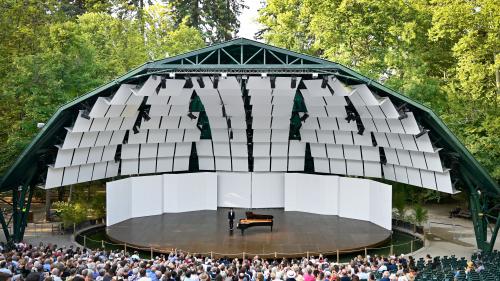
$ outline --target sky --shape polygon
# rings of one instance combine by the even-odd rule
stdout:
[[[264,0],[244,0],[244,4],[250,8],[244,9],[241,14],[239,18],[240,22],[240,29],[236,36],[250,39],[254,39],[254,34],[259,30],[260,26],[256,20],[258,16],[258,9],[264,5]]]

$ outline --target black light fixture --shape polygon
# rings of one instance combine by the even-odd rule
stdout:
[[[219,80],[219,76],[214,76],[213,85],[214,89],[217,89],[218,87]]]
[[[308,113],[305,113],[301,118],[300,116],[300,121],[303,122],[306,120],[307,120],[308,116],[309,117]]]
[[[90,120],[89,112],[86,110],[84,110],[81,115],[81,117],[85,119]]]
[[[203,130],[203,128],[201,124],[197,124],[196,126],[201,133]]]
[[[148,113],[144,111],[142,114],[143,117],[145,121],[150,121],[151,119],[151,118]]]
[[[321,88],[326,88],[328,82],[328,78],[327,76],[323,76],[321,86]]]
[[[229,134],[229,139],[232,140],[233,138],[233,131],[231,130]]]
[[[229,117],[227,120],[227,125],[230,130],[231,128],[231,120]]]
[[[201,88],[205,88],[205,84],[202,77],[200,76],[198,77],[197,78],[198,84],[199,84]]]
[[[271,88],[274,89],[276,86],[276,78],[275,76],[271,76],[270,79]]]
[[[191,78],[192,77],[186,76],[185,78],[186,82],[184,86],[184,88],[193,88],[193,84]]]
[[[408,117],[407,113],[403,111],[403,112],[399,114],[398,119],[398,120],[402,120]]]
[[[297,84],[297,78],[296,76],[292,76],[291,79],[291,87],[292,89],[296,88]]]
[[[351,121],[355,121],[356,119],[356,114],[354,112],[350,111],[347,112],[347,117],[344,119],[350,123]]]
[[[364,126],[358,126],[358,133],[357,131],[358,135],[363,135],[363,134],[365,130]]]
[[[165,89],[166,87],[166,77],[162,76],[161,78],[161,82],[160,84],[161,88]]]
[[[192,112],[190,112],[186,115],[192,120],[193,120],[197,118]]]
[[[430,131],[427,129],[421,128],[421,131],[414,137],[418,138],[428,133]]]
[[[380,159],[380,161],[382,165],[386,165],[387,164],[387,160],[385,156],[381,156]]]
[[[133,132],[134,134],[138,134],[139,132],[138,126],[136,124],[133,128]]]

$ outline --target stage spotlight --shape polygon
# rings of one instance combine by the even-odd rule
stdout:
[[[192,120],[193,120],[197,118],[192,112],[190,112],[186,115]]]
[[[422,128],[420,132],[421,133],[419,133],[414,137],[418,138],[424,135],[430,131],[428,129],[424,129]]]
[[[217,89],[218,87],[219,80],[219,76],[214,76],[213,85],[214,89]]]
[[[82,112],[81,117],[85,119],[90,120],[89,112],[86,110]]]
[[[161,88],[165,89],[166,87],[166,77],[162,76],[161,79],[161,84],[160,82]]]
[[[350,123],[351,121],[355,121],[356,119],[356,114],[354,112],[350,111],[347,112],[347,117],[344,119]]]
[[[145,121],[150,121],[151,119],[151,118],[147,112],[143,112],[142,114]]]
[[[363,135],[363,134],[365,130],[365,129],[362,125],[359,129],[358,127],[358,133],[357,131],[358,135]]]
[[[405,112],[402,113],[401,112],[398,118],[400,120],[402,120],[408,117],[407,113]]]
[[[297,84],[296,86],[297,82],[297,78],[296,76],[292,76],[291,79],[291,87],[292,89],[296,88]]]
[[[303,122],[305,122],[308,118],[309,117],[308,113],[305,113],[301,118],[300,116],[300,121]]]
[[[327,86],[328,81],[328,77],[327,76],[323,76],[322,81],[321,88],[326,88]]]
[[[229,134],[229,139],[232,140],[233,140],[233,131],[231,130]]]
[[[205,85],[202,77],[200,76],[198,77],[197,78],[198,84],[199,84],[201,88],[205,88]]]
[[[270,78],[271,87],[273,90],[276,86],[276,78],[277,77],[273,76],[271,77]]]
[[[185,77],[186,82],[184,88],[193,88],[193,85],[191,77],[187,76],[188,77]]]
[[[138,126],[136,124],[133,128],[133,132],[134,134],[138,134],[139,132]]]

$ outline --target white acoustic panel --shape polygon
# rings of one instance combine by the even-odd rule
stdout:
[[[73,156],[72,162],[72,166],[81,165],[87,163],[88,156],[90,149],[91,148],[77,148],[79,149],[75,149]]]
[[[138,144],[145,143],[147,142],[148,130],[139,130],[138,133],[136,133],[132,131],[129,134],[128,143],[131,144]]]
[[[231,142],[231,156],[234,157],[248,157],[247,144],[245,143],[241,143]]]
[[[157,160],[157,164],[156,169],[157,173],[161,173],[172,172],[173,170],[173,157],[159,157]]]
[[[368,161],[376,162],[380,162],[380,157],[379,148],[377,147],[375,147],[361,146],[363,160]]]
[[[395,174],[396,178],[396,181],[403,183],[408,183],[408,175],[406,169],[407,168],[402,166],[396,165],[394,165]]]
[[[161,117],[159,116],[152,116],[149,121],[144,119],[142,120],[140,128],[143,129],[159,129],[161,120]]]
[[[389,144],[387,137],[385,133],[373,132],[373,134],[377,143],[377,146],[382,147],[390,147]]]
[[[107,124],[109,120],[108,118],[95,118],[97,119],[93,119],[92,126],[90,127],[90,131],[105,131]]]
[[[215,160],[213,156],[199,156],[198,158],[199,168],[200,170],[205,171],[211,171],[215,170]]]
[[[122,159],[121,162],[121,175],[130,175],[137,174],[139,173],[138,169],[139,165],[138,159]]]
[[[72,166],[64,168],[64,173],[62,182],[61,186],[69,185],[77,183],[78,179],[79,169],[81,167],[77,166]]]
[[[425,158],[423,152],[413,151],[411,151],[409,152],[412,160],[413,165],[415,168],[424,169],[428,169],[427,166]]]
[[[288,154],[288,143],[283,143],[273,142],[271,145],[271,156],[278,157],[286,157]],[[263,156],[265,156],[264,154]]]
[[[407,118],[402,119],[401,121],[403,125],[404,129],[407,134],[411,134],[415,135],[419,133],[420,131],[419,127],[412,112],[407,112]]]
[[[271,138],[271,130],[269,129],[267,130],[254,130],[253,137],[253,142],[270,142]]]
[[[333,131],[327,130],[329,131],[320,130],[318,130],[316,131],[318,142],[324,144],[334,144],[335,142]]]
[[[394,165],[388,164],[384,164],[386,165],[382,165],[384,176],[384,178],[389,180],[396,181],[396,177],[395,172]]]
[[[138,144],[124,144],[123,146],[122,144],[121,159],[131,159],[138,158],[139,156],[140,145]]]
[[[352,90],[347,87],[335,77],[333,75],[328,81],[328,85],[330,86],[333,91],[333,94],[337,96],[349,96],[352,91]]]
[[[188,171],[189,169],[189,162],[190,158],[188,157],[174,157],[173,170],[174,171]]]
[[[381,165],[379,162],[363,161],[364,169],[364,175],[365,177],[382,178],[382,170]]]
[[[319,142],[318,141],[315,130],[310,130],[300,129],[301,141],[302,142],[315,143]]]
[[[372,142],[371,135],[369,132],[366,132],[362,135],[361,135],[357,133],[356,134],[352,134],[353,136],[354,144],[359,145],[368,146],[372,146]]]
[[[114,161],[118,145],[112,145],[110,146],[105,146],[103,150],[102,155],[101,161],[109,161],[113,160]]]
[[[186,212],[200,210],[217,210],[217,181],[217,174],[213,173],[199,173],[194,177],[190,174],[164,174],[163,177],[163,203],[163,213],[173,213]]]
[[[58,168],[48,167],[47,174],[47,176],[45,184],[45,189],[47,189],[61,186],[64,173],[64,168]]]
[[[98,132],[84,132],[80,142],[79,147],[90,147],[95,146],[96,141],[98,136]]]
[[[246,157],[232,157],[232,170],[238,172],[247,172],[249,171],[248,164],[248,158]]]
[[[327,150],[328,158],[343,159],[345,159],[343,147],[342,145],[333,144],[329,144],[325,147],[327,147]]]
[[[428,134],[427,133],[417,138],[416,136],[415,139],[419,151],[430,152],[434,152],[434,148],[431,142]]]
[[[131,214],[132,178],[127,178],[119,180],[106,183],[106,225],[109,226],[113,225],[119,222],[124,221],[131,218]]]
[[[224,156],[228,157],[231,155],[230,152],[230,147],[228,142],[214,142],[213,145],[214,156]]]
[[[386,133],[387,139],[389,143],[390,147],[394,148],[403,149],[403,146],[398,134],[388,133]]]
[[[114,177],[118,176],[118,171],[120,166],[120,162],[110,161],[108,161],[107,164],[105,177],[108,178]],[[94,174],[95,172],[95,171],[96,167],[94,170]],[[96,166],[97,168],[97,163]]]
[[[190,142],[184,142],[180,143],[176,143],[175,153],[175,157],[185,157],[185,156],[189,157],[191,154],[192,143]]]
[[[451,194],[457,193],[456,192],[452,184],[450,175],[449,171],[447,171],[443,173],[437,172],[435,174],[436,182],[437,190],[443,192]]]
[[[286,172],[287,170],[287,158],[285,157],[271,157],[271,171],[276,172],[282,172],[280,171]]]
[[[106,178],[106,173],[108,162],[99,162],[94,164],[94,169],[92,177],[92,180],[97,180]]]
[[[373,121],[378,132],[381,132],[390,133],[391,131],[387,123],[387,121],[386,119],[378,118],[377,119],[373,119]]]
[[[284,173],[252,173],[251,184],[251,208],[282,208],[286,206],[284,206],[285,178]]]
[[[402,124],[400,120],[398,119],[386,119],[388,124],[390,128],[390,131],[393,133],[405,134],[405,132]]]
[[[436,179],[434,173],[434,172],[426,170],[420,170],[421,177],[422,183],[422,187],[430,189],[436,190]]]
[[[289,131],[288,129],[284,130],[277,129],[273,129],[272,131],[271,129],[271,142],[288,142],[289,136]]]
[[[140,174],[144,174],[155,173],[156,171],[156,163],[157,159],[155,158],[145,158],[139,160],[139,172]]]
[[[161,76],[151,75],[142,86],[139,90],[136,90],[132,89],[135,95],[140,96],[148,96],[155,95],[156,93],[156,88],[160,85],[161,81]]]
[[[254,157],[254,171],[270,171],[270,157]]]
[[[424,152],[424,154],[426,161],[428,169],[434,171],[439,172],[443,172],[443,168],[439,154],[440,153],[432,153]]]
[[[337,120],[340,132],[341,131],[356,131],[358,130],[356,121],[353,120],[349,122],[344,118],[337,118]]]
[[[147,143],[161,143],[165,142],[167,130],[163,129],[156,129],[152,130],[149,130],[147,141]]]
[[[169,129],[168,128],[166,137],[165,142],[182,142],[184,137],[184,129]]]
[[[344,155],[345,159],[356,160],[362,160],[361,151],[361,150],[360,146],[354,145],[344,145]]]
[[[354,160],[346,160],[347,174],[347,175],[356,176],[364,176],[364,170],[363,163],[362,161]]]
[[[154,176],[149,176],[135,177],[131,178],[131,197],[130,204],[131,216],[132,218],[148,216],[159,215],[163,213],[163,179],[161,175],[156,175]]]
[[[109,131],[102,131],[98,133],[98,136],[96,141],[95,146],[104,146],[109,145],[113,134],[113,132]]]
[[[319,158],[315,157],[314,159],[313,157],[314,163],[314,171],[318,173],[330,173],[329,159],[327,158]]]
[[[122,144],[125,136],[127,132],[128,131],[113,131],[112,137],[111,138],[109,142],[110,145],[113,145]]]
[[[64,167],[71,166],[73,156],[75,149],[59,149],[57,154],[56,161],[55,160],[54,168],[59,168]]]
[[[288,171],[304,171],[304,166],[305,158],[303,157],[293,157],[289,156],[288,159]]]
[[[158,148],[158,144],[142,144],[140,147],[140,153],[139,157],[142,158],[156,158],[157,156]]]
[[[371,196],[370,191],[370,180],[343,177],[339,177],[339,210],[338,215],[341,217],[356,219],[367,221],[370,221],[370,201]],[[384,201],[375,203],[379,204],[391,204],[391,201]],[[355,198],[356,204],[352,203],[353,198]],[[388,216],[391,216],[389,212]]]
[[[331,96],[332,94],[328,87],[321,87],[323,80],[321,79],[316,79],[312,80],[303,80],[304,85],[305,84],[308,91],[312,96]]]
[[[104,149],[104,147],[100,146],[102,147],[96,147],[90,148],[88,159],[87,158],[87,163],[93,163],[100,162],[102,158]]]
[[[310,144],[311,156],[314,157],[318,157],[327,158],[326,148],[325,144],[316,144],[312,143],[314,144]]]
[[[98,97],[96,101],[89,114],[88,115],[92,118],[101,118],[105,117],[105,115],[109,107],[109,105],[105,97]]]
[[[184,86],[186,82],[184,79],[166,79],[165,84],[166,88],[160,88],[158,95],[161,96],[165,95],[166,96],[176,96],[181,94],[185,89],[183,89]]]
[[[337,145],[338,144],[342,144],[353,145],[353,141],[352,134],[351,132],[341,131],[334,131],[334,133]]]
[[[217,175],[217,206],[222,207],[249,208],[251,208],[251,173],[228,173],[218,172]]]
[[[229,157],[216,156],[215,159],[215,167],[217,171],[231,171],[232,169],[232,167],[231,158]]]
[[[408,177],[408,183],[411,185],[422,187],[422,183],[419,169],[417,169],[408,167],[406,168]]]
[[[346,160],[342,159],[330,159],[330,169],[332,174],[337,174],[346,175],[347,173]]]
[[[399,136],[401,140],[402,145],[405,150],[409,150],[418,151],[418,147],[417,146],[413,135],[401,134]]]

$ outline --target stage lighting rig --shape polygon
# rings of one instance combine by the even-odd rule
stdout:
[[[200,76],[198,77],[197,78],[198,84],[199,84],[201,88],[205,88],[205,84],[202,77]]]
[[[275,76],[271,76],[270,79],[271,88],[274,89],[276,86],[276,78]]]
[[[214,89],[217,89],[218,87],[219,80],[219,76],[214,76],[213,85]]]
[[[292,76],[291,79],[291,88],[293,89],[297,87],[297,78],[296,76]]]
[[[300,116],[300,121],[303,122],[304,122],[308,119],[309,115],[308,113],[304,113],[304,114],[301,118]]]
[[[327,76],[323,76],[321,86],[321,88],[326,88],[327,86],[328,81],[328,77]]]
[[[192,120],[193,120],[197,118],[192,112],[190,112],[186,115]]]
[[[428,133],[430,130],[426,129],[425,129],[421,127],[420,130],[420,132],[414,137],[418,138]]]

